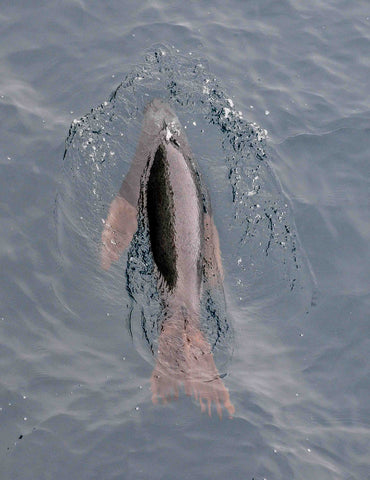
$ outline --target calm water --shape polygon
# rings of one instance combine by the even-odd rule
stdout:
[[[0,12],[0,138],[1,278],[0,329],[0,479],[192,479],[370,479],[369,258],[370,8],[367,1],[229,2],[100,2],[83,0],[10,2],[2,0]],[[233,420],[202,414],[196,401],[184,396],[166,406],[152,406],[149,381],[153,362],[140,326],[142,311],[147,318],[155,309],[141,276],[130,275],[130,266],[139,261],[134,248],[119,261],[108,273],[100,271],[97,258],[102,221],[128,167],[136,145],[144,106],[154,95],[167,99],[179,115],[210,192],[224,260],[226,305],[224,320],[231,327],[215,347],[215,356],[237,411]],[[137,294],[133,303],[126,290],[126,275]],[[127,326],[130,316],[133,326],[133,340]],[[211,314],[203,307],[204,323]]]

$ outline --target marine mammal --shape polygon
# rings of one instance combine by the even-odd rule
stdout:
[[[183,129],[176,115],[165,102],[155,98],[145,109],[141,133],[133,161],[117,195],[111,204],[102,234],[101,261],[103,268],[109,268],[111,262],[117,260],[122,252],[129,244],[137,228],[137,213],[143,215],[149,231],[150,245],[159,280],[158,284],[163,308],[156,363],[151,379],[152,399],[155,404],[160,397],[165,402],[172,396],[177,396],[180,385],[184,385],[186,393],[198,398],[203,412],[205,408],[203,401],[207,401],[209,414],[213,402],[220,416],[222,403],[231,415],[235,412],[229,394],[218,373],[210,346],[200,328],[200,303],[203,282],[221,286],[223,274],[218,235],[212,216],[209,195],[203,183]]]

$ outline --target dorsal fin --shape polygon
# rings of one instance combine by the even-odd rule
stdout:
[[[170,181],[168,163],[165,145],[160,144],[156,152],[150,169],[149,178],[147,184],[146,207],[148,218],[151,248],[153,253],[154,260],[160,272],[171,291],[175,288],[177,280],[177,257],[175,241],[175,214],[174,207],[173,192]]]

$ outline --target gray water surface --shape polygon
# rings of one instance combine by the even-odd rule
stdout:
[[[369,163],[370,101],[369,94],[370,8],[366,1],[230,2],[103,2],[55,1],[1,2],[0,19],[0,158],[1,258],[0,349],[0,479],[256,479],[370,479],[369,284]],[[150,379],[153,362],[138,322],[143,307],[146,313],[154,311],[145,290],[133,309],[134,335],[131,339],[126,322],[133,305],[126,289],[127,254],[106,274],[97,262],[102,220],[129,166],[138,138],[144,104],[156,95],[169,101],[181,120],[210,192],[223,255],[226,304],[225,318],[233,333],[220,341],[214,353],[236,409],[234,419],[203,415],[196,400],[184,396],[166,406],[151,404]]]

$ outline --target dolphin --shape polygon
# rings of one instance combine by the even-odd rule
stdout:
[[[211,348],[200,327],[200,304],[204,282],[211,287],[222,288],[223,273],[218,233],[213,220],[209,195],[201,177],[182,126],[170,106],[160,99],[154,99],[145,108],[142,129],[133,161],[117,195],[111,203],[102,233],[101,266],[107,270],[113,262],[117,260],[130,243],[138,227],[138,215],[142,215],[149,231],[150,246],[158,278],[158,287],[163,307],[156,362],[151,378],[152,400],[156,404],[159,398],[165,403],[172,397],[178,397],[179,387],[183,384],[186,395],[193,395],[200,403],[203,412],[207,401],[209,415],[213,402],[221,418],[223,405],[232,417],[235,410],[215,364]]]

